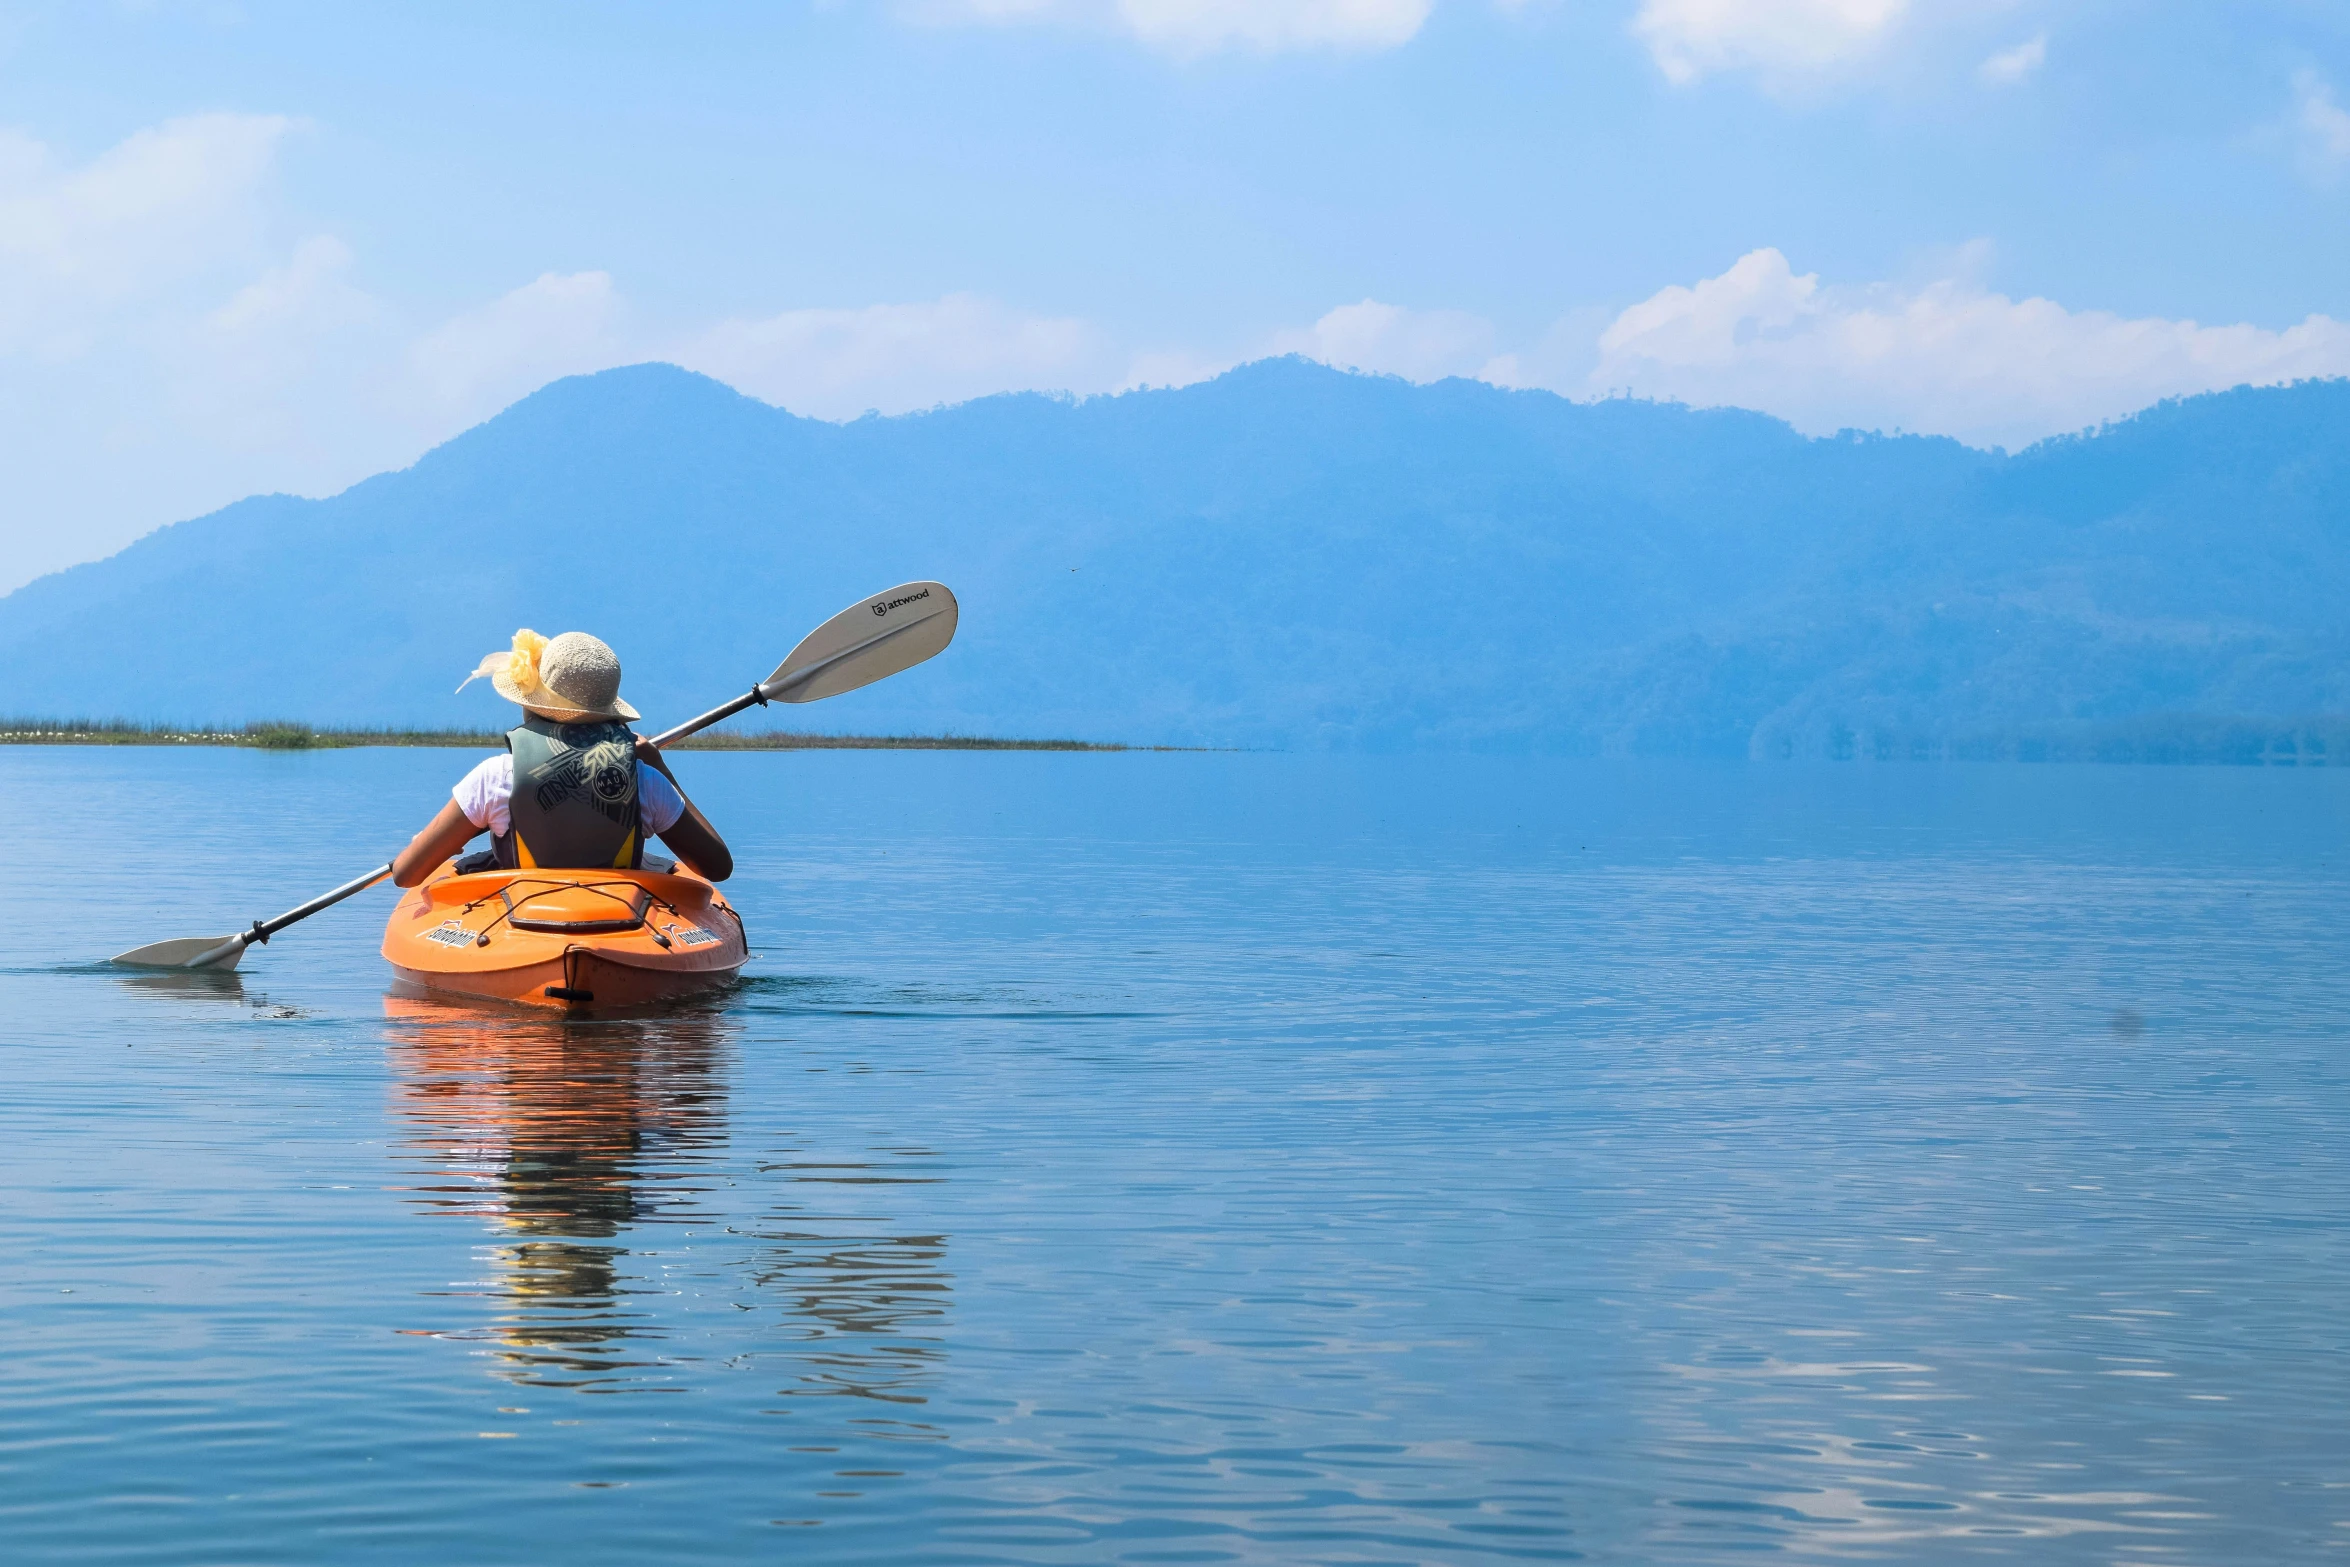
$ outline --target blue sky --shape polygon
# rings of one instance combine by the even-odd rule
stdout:
[[[0,589],[258,489],[323,494],[416,454],[556,375],[657,356],[692,365],[792,410],[838,419],[1027,386],[1091,393],[1189,380],[1273,351],[1424,379],[1456,373],[1590,397],[1612,390],[1767,408],[1810,430],[1898,426],[2011,446],[2202,387],[2350,371],[2350,6],[2293,0],[2200,5],[2043,0],[897,0],[743,5],[96,3],[0,4],[0,437],[15,483],[0,515]]]

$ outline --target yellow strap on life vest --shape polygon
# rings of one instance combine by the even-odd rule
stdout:
[[[637,844],[637,831],[632,828],[624,840],[620,850],[612,863],[614,868],[623,869],[631,868],[634,861]]]

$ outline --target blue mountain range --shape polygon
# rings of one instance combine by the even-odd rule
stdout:
[[[754,710],[750,725],[1300,748],[1468,748],[1747,755],[2224,754],[2319,748],[2350,706],[2350,382],[2318,382],[2193,397],[2010,456],[1925,437],[1805,437],[1763,414],[1621,400],[1584,403],[1457,380],[1422,386],[1281,358],[1190,387],[1079,400],[1022,394],[842,425],[798,418],[672,366],[645,365],[556,382],[414,463],[324,500],[255,496],[0,598],[0,710],[25,717],[490,727],[508,714],[483,683],[453,695],[465,671],[519,628],[595,630],[622,652],[628,694],[654,727],[748,688],[810,627],[860,595],[917,576],[947,580],[965,608],[957,644],[927,666],[818,707]]]

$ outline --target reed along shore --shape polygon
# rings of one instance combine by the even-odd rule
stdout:
[[[368,747],[434,747],[495,750],[504,744],[504,733],[495,731],[320,728],[289,722],[257,723],[234,729],[183,728],[113,721],[0,720],[0,745],[82,745],[205,746],[292,750]],[[1028,739],[946,735],[870,736],[771,731],[750,733],[704,732],[675,743],[675,750],[954,750],[1102,752],[1181,749],[1059,739]]]

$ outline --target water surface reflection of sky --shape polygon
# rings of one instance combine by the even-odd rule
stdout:
[[[0,973],[0,1538],[26,1559],[327,1561],[820,1562],[1711,1562],[1730,1556],[2054,1563],[2329,1561],[2350,1523],[2340,1301],[2350,1289],[2349,770],[1613,766],[1515,758],[695,754],[690,787],[735,838],[756,959],[744,984],[696,1010],[604,1022],[387,1001],[379,906],[357,898],[199,982],[124,977],[102,954],[283,909],[405,835],[450,771],[445,753],[148,753],[0,752],[0,794],[43,801],[56,826],[0,860],[0,890],[47,910]]]

